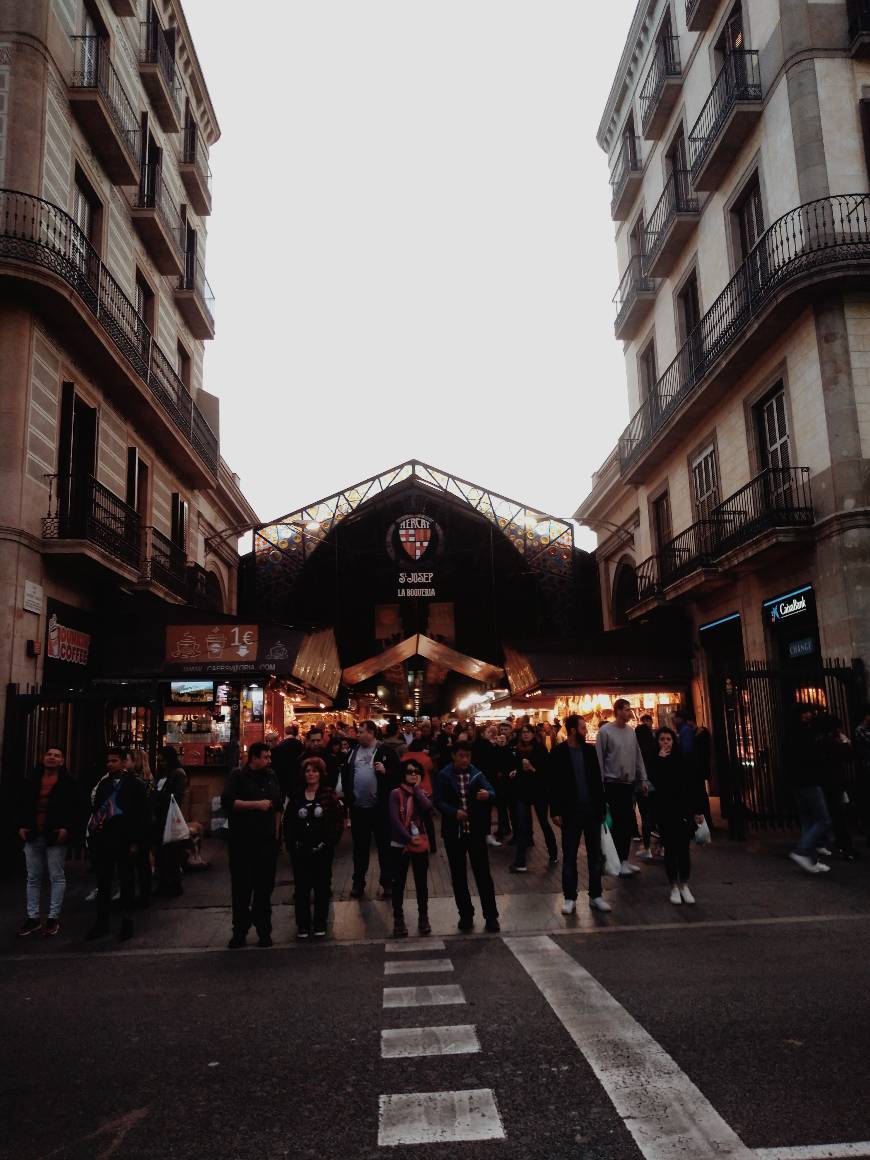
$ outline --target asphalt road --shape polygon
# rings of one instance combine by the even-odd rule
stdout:
[[[513,949],[513,939],[447,937],[443,951],[396,953],[382,945],[311,945],[238,952],[71,954],[0,960],[0,995],[5,1045],[0,1066],[0,1155],[27,1160],[147,1160],[178,1156],[212,1160],[287,1157],[475,1160],[479,1157],[632,1160],[645,1155],[595,1071]],[[656,1051],[666,1054],[750,1150],[870,1140],[868,953],[870,949],[870,916],[709,928],[631,930],[517,940],[517,946],[545,946],[561,964],[578,964],[613,997],[615,1017],[636,1020]],[[421,1145],[379,1146],[379,1099],[399,1093],[460,1092],[491,1089],[504,1138]],[[468,1054],[382,1059],[382,1029],[473,1025],[481,1050]],[[384,1009],[384,986],[459,985],[465,1004]],[[385,962],[447,959],[450,971],[385,977]],[[577,1012],[587,1002],[567,995]]]

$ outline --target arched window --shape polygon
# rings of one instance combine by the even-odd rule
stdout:
[[[617,564],[613,585],[612,606],[613,623],[615,627],[624,625],[628,622],[627,612],[637,601],[637,582],[634,563],[629,557],[623,557]]]

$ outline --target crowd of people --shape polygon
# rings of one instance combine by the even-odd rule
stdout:
[[[671,725],[655,728],[649,714],[634,722],[630,702],[618,698],[592,744],[582,716],[534,724],[527,718],[479,725],[434,717],[416,723],[393,720],[380,729],[374,721],[310,727],[303,738],[294,723],[281,741],[252,743],[243,764],[228,775],[220,802],[227,818],[232,907],[231,949],[244,946],[252,926],[262,947],[272,946],[272,900],[278,854],[283,843],[292,863],[296,933],[301,941],[326,937],[335,849],[347,827],[352,845],[352,899],[365,898],[374,847],[379,898],[392,901],[394,937],[406,937],[405,898],[410,870],[416,893],[418,934],[429,934],[429,858],[443,841],[461,932],[473,929],[475,914],[467,873],[472,869],[486,932],[501,929],[489,859],[491,846],[512,846],[511,873],[525,874],[536,819],[552,868],[561,863],[563,915],[577,909],[579,845],[585,844],[590,908],[601,913],[612,909],[602,890],[602,869],[627,879],[641,870],[637,862],[662,860],[673,905],[693,904],[690,851],[694,841],[707,841],[712,824],[706,782],[710,760],[710,733],[683,711],[674,712]],[[97,878],[97,919],[86,937],[94,940],[107,934],[116,883],[121,906],[120,938],[133,936],[133,910],[148,905],[155,874],[158,894],[169,897],[182,893],[182,865],[189,842],[176,840],[171,825],[184,800],[188,781],[175,750],[167,745],[152,776],[144,751],[109,748],[105,774],[92,791],[86,837]],[[870,781],[870,709],[865,713],[852,743],[835,720],[807,706],[788,761],[803,828],[793,859],[803,869],[819,874],[831,843],[845,859],[855,857],[843,770],[854,759]],[[17,821],[27,864],[27,917],[18,935],[57,934],[65,888],[64,861],[81,816],[77,786],[65,765],[63,749],[51,746],[24,787]],[[50,886],[48,916],[41,919],[41,890],[46,877]]]

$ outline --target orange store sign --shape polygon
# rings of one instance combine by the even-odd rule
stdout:
[[[187,662],[224,663],[236,663],[256,660],[259,641],[259,625],[222,624],[210,626],[190,625],[167,626],[165,660],[172,664],[183,664]]]

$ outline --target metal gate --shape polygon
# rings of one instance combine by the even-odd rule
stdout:
[[[849,665],[842,660],[828,660],[819,665],[784,669],[751,660],[725,681],[721,727],[724,726],[728,768],[722,780],[722,808],[732,837],[745,838],[747,831],[790,827],[797,824],[797,810],[789,778],[790,740],[797,725],[801,706],[812,705],[840,720],[847,735],[852,739],[854,725],[858,723],[865,694],[864,670],[859,661]],[[847,770],[847,780],[854,785],[854,768]]]
[[[18,685],[10,684],[7,689],[0,788],[0,868],[7,867],[17,853],[14,822],[21,784],[50,745],[63,746],[68,766],[81,785],[83,800],[104,771],[105,750],[109,745],[139,746],[147,751],[153,768],[156,754],[159,716],[156,701],[140,697],[138,704],[129,704],[129,696],[121,692],[111,697],[95,691],[70,692],[64,697],[40,690],[38,686],[27,686],[23,693]]]

